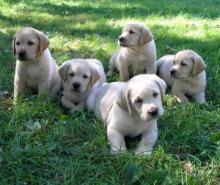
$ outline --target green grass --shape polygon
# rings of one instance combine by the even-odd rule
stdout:
[[[99,58],[107,70],[109,57],[118,47],[116,42],[122,26],[128,21],[134,20],[141,21],[150,27],[156,39],[158,57],[184,49],[192,49],[199,53],[205,60],[207,64],[207,86],[206,95],[208,104],[202,106],[192,102],[185,105],[175,104],[171,96],[167,95],[165,103],[165,115],[158,121],[159,137],[151,158],[134,156],[134,151],[137,141],[129,140],[131,148],[125,155],[111,156],[104,126],[93,114],[86,111],[70,115],[61,109],[58,102],[52,102],[48,104],[42,103],[34,96],[29,96],[21,100],[16,109],[2,99],[0,106],[0,184],[121,184],[164,184],[211,185],[220,184],[220,69],[219,65],[220,57],[220,14],[219,10],[220,4],[219,0],[185,0],[181,1],[173,0],[164,1],[138,0],[127,1],[123,0],[112,1],[108,0],[96,0],[67,1],[53,0],[31,1],[27,0],[19,1],[10,0],[6,1],[0,0],[0,90],[8,90],[11,96],[13,92],[13,82],[15,59],[12,53],[11,44],[13,34],[23,26],[32,26],[46,33],[50,40],[50,50],[59,64],[70,58],[79,57]]]

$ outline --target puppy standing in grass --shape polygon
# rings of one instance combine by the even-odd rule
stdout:
[[[161,58],[157,61],[158,71],[158,75],[163,79],[164,79],[167,84],[172,87],[171,93],[177,98],[178,102],[187,102],[188,100],[187,96],[191,96],[195,98],[197,102],[201,104],[206,102],[205,97],[205,93],[204,93],[206,85],[206,75],[205,70],[206,66],[201,56],[200,56],[195,52],[191,50],[183,50],[174,55],[168,55]]]
[[[158,134],[157,125],[157,118],[163,115],[164,111],[162,104],[162,100],[165,93],[166,85],[164,81],[155,75],[143,74],[134,77],[127,82],[116,82],[103,84],[103,85],[91,93],[87,101],[87,105],[88,109],[94,112],[96,116],[101,118],[105,123],[107,127],[107,136],[111,146],[111,151],[113,154],[117,154],[121,152],[126,151],[126,146],[124,138],[126,136],[134,137],[140,135],[141,135],[141,140],[136,151],[136,154],[151,154],[154,145],[157,139]]]
[[[115,68],[119,71],[120,75],[122,81],[128,81],[131,77],[136,75],[145,73],[150,74],[156,74],[156,48],[153,36],[149,29],[147,28],[141,23],[133,22],[135,23],[130,23],[124,26],[122,33],[119,37],[118,43],[121,47],[119,51],[112,56],[110,60],[110,65],[109,69],[108,76],[112,76],[114,72]]]
[[[40,97],[45,97],[49,96],[53,99],[57,94],[61,87],[61,79],[58,72],[58,67],[56,63],[52,57],[50,52],[48,48],[49,41],[45,35],[41,32],[37,30],[30,27],[25,27],[17,32],[14,37],[12,45],[14,54],[17,58],[14,82],[14,101],[16,102],[17,97],[23,93],[26,88],[29,88],[34,91],[37,92]]]
[[[64,84],[63,97],[62,95],[61,102],[62,104],[65,108],[70,109],[71,114],[75,111],[79,111],[86,107],[86,101],[88,96],[93,90],[97,88],[101,85],[106,82],[106,77],[105,75],[103,66],[101,62],[95,59],[72,59],[74,60],[69,60],[63,63],[59,70],[60,75],[63,80]]]

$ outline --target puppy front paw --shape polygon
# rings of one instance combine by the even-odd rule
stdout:
[[[126,152],[126,150],[125,149],[121,149],[115,150],[117,149],[111,149],[111,153],[112,155],[116,155],[121,154]]]
[[[77,112],[82,111],[82,108],[76,106],[76,107],[70,109],[69,112],[70,114],[74,114],[72,113],[79,111]]]
[[[140,150],[136,150],[135,153],[137,155],[142,155],[151,156],[152,152],[153,151],[145,151],[147,150],[144,151]]]

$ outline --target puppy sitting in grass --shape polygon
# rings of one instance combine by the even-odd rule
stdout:
[[[59,70],[59,73],[63,81],[64,86],[63,95],[61,98],[61,104],[66,108],[70,110],[70,114],[76,111],[79,111],[86,107],[86,101],[89,94],[95,89],[101,85],[106,82],[106,79],[103,66],[101,62],[97,60],[93,59],[73,59],[67,61],[63,63]]]
[[[37,30],[30,27],[25,27],[17,32],[14,37],[12,45],[14,54],[17,57],[16,66],[14,81],[14,102],[16,102],[18,96],[22,94],[28,88],[32,90],[33,92],[37,92],[39,97],[43,97],[44,99],[49,96],[49,97],[53,98],[57,95],[60,90],[61,86],[61,79],[58,72],[58,67],[56,63],[52,57],[50,52],[48,48],[49,41],[45,35],[41,32]]]
[[[109,70],[107,75],[112,76],[116,68],[119,72],[122,81],[128,81],[131,77],[136,75],[145,73],[150,74],[156,74],[156,48],[153,36],[149,29],[141,23],[135,22],[134,23],[130,23],[124,26],[122,33],[119,37],[118,43],[121,47],[120,50],[111,57],[110,62]]]
[[[112,154],[117,154],[126,151],[126,144],[124,138],[126,136],[135,137],[141,134],[141,140],[136,150],[136,154],[151,154],[154,145],[157,139],[158,134],[157,125],[157,121],[158,117],[162,116],[164,112],[162,104],[162,100],[165,93],[166,85],[164,81],[155,75],[143,74],[134,77],[127,82],[120,82],[106,83],[91,93],[87,101],[87,105],[88,109],[94,112],[97,117],[101,118],[107,127],[107,135],[111,148]]]
[[[178,102],[188,102],[188,100],[187,96],[191,96],[195,98],[197,102],[201,104],[206,102],[205,97],[205,93],[204,93],[206,85],[206,74],[205,70],[206,66],[201,56],[200,56],[195,52],[191,50],[183,50],[174,55],[168,55],[161,58],[157,61],[158,73],[159,76],[163,79],[164,79],[167,84],[167,85],[172,87],[171,93],[177,98]]]

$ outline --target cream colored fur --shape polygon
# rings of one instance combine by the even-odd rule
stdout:
[[[51,54],[48,48],[49,42],[46,36],[41,32],[35,29],[29,27],[25,27],[17,32],[14,37],[12,45],[14,53],[17,59],[16,63],[16,67],[14,81],[14,101],[16,102],[18,96],[24,93],[24,91],[28,88],[32,90],[37,92],[40,97],[49,97],[53,98],[57,95],[60,90],[61,86],[61,81],[60,77],[58,73],[58,67]]]
[[[174,55],[168,55],[161,58],[157,61],[158,71],[158,75],[171,87],[172,87],[171,93],[177,98],[178,102],[188,102],[188,97],[186,96],[191,96],[195,98],[197,102],[202,104],[206,102],[205,97],[206,78],[206,74],[205,70],[206,66],[201,56],[200,56],[195,52],[191,50],[183,50]]]
[[[86,107],[86,101],[89,94],[94,90],[101,85],[106,82],[106,79],[103,66],[101,62],[95,59],[73,59],[67,61],[63,63],[59,70],[60,75],[63,81],[64,86],[63,95],[61,99],[61,102],[64,107],[70,110],[71,113],[82,110]]]
[[[145,73],[150,74],[156,74],[156,48],[153,36],[149,29],[141,23],[135,22],[125,25],[119,38],[119,45],[121,46],[119,51],[114,54],[113,55],[110,60],[110,64],[109,69],[108,76],[112,76],[116,68],[119,72],[122,81],[128,81],[131,77],[136,75]]]
[[[136,150],[136,154],[151,154],[154,145],[156,141],[158,136],[157,125],[157,118],[163,115],[164,111],[162,104],[162,100],[165,92],[166,86],[165,82],[161,79],[155,75],[143,74],[134,77],[127,82],[120,82],[106,83],[101,86],[91,93],[87,101],[87,105],[88,109],[94,112],[97,117],[101,118],[107,127],[107,135],[111,148],[112,154],[117,154],[123,152],[127,150],[124,138],[126,136],[134,137],[140,135],[141,135],[141,140]]]

